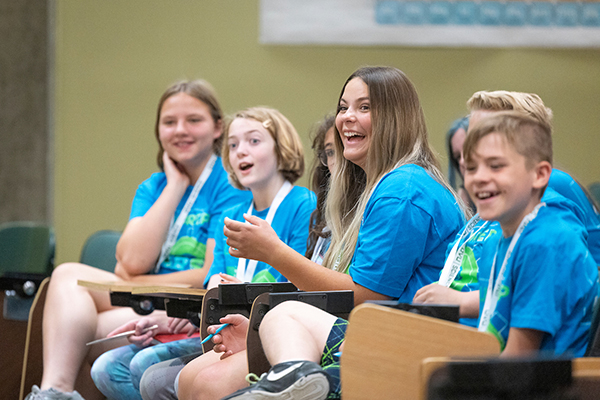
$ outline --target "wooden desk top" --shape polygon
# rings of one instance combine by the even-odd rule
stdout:
[[[202,297],[206,294],[207,290],[206,289],[178,286],[159,286],[155,285],[153,286],[139,286],[133,287],[131,293],[134,294],[155,296],[164,297]]]
[[[164,286],[150,285],[146,283],[137,283],[125,281],[92,281],[78,280],[78,285],[94,290],[114,292],[127,292],[135,294],[158,293],[159,288],[167,293],[174,293],[178,290],[186,290],[190,289],[190,285],[184,284],[171,284],[168,286]],[[196,290],[201,290],[206,291],[205,289],[193,289]]]

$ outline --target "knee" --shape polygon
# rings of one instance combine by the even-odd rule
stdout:
[[[156,360],[153,347],[149,347],[138,352],[132,359],[129,365],[130,375],[131,373],[131,379],[134,385],[134,387],[139,388],[142,377],[147,369],[161,360]]]
[[[178,376],[178,380],[176,385],[178,390],[178,399],[183,400],[204,399],[221,398],[214,395],[215,391],[219,390],[220,383],[223,376],[217,365],[211,365],[199,370],[192,370],[184,368]]]
[[[91,368],[90,373],[91,376],[95,383],[96,382],[101,381],[106,372],[107,363],[105,362],[104,357],[106,353],[104,353],[94,361]]]
[[[180,400],[187,400],[192,398],[190,393],[194,393],[193,386],[194,379],[198,375],[198,371],[191,368],[184,367],[179,374],[176,379],[177,395]]]
[[[290,300],[291,301],[286,301],[278,305],[267,313],[262,321],[259,329],[262,331],[268,328],[272,324],[278,325],[282,323],[281,321],[291,317],[295,319],[305,314],[315,307],[302,302]]]
[[[212,395],[218,388],[221,384],[221,381],[223,377],[222,373],[228,373],[225,371],[221,371],[219,367],[221,363],[217,362],[216,364],[209,365],[202,369],[184,368],[179,375],[177,384],[178,390],[178,395],[181,400],[186,400],[211,398],[215,398],[217,396]]]
[[[139,383],[139,389],[142,399],[147,400],[151,399],[154,400],[177,399],[175,384],[175,377],[163,368],[160,363],[149,367],[143,374]]]
[[[55,268],[52,273],[52,278],[51,282],[54,282],[69,279],[77,279],[79,273],[81,269],[79,268],[82,264],[75,263],[71,262],[72,263],[65,263],[61,264]]]
[[[104,353],[96,359],[91,368],[90,374],[96,386],[100,390],[104,393],[103,387],[105,383],[110,382],[112,377],[116,375],[120,375],[119,372],[123,370],[122,365],[119,361],[119,358],[115,358],[111,351],[109,351]]]

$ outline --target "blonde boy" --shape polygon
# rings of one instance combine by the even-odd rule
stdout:
[[[470,128],[464,147],[466,169],[465,186],[483,219],[500,223],[502,234],[499,243],[487,243],[483,257],[491,262],[479,262],[480,300],[480,318],[479,329],[494,334],[500,342],[505,356],[522,355],[540,350],[556,354],[583,355],[586,349],[593,305],[598,293],[598,273],[596,265],[587,248],[585,227],[570,209],[569,201],[552,191],[542,198],[552,171],[552,146],[550,125],[516,111],[495,113],[474,123]]]

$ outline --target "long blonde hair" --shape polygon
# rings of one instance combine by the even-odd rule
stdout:
[[[323,264],[328,268],[342,272],[346,271],[353,256],[364,211],[371,195],[377,184],[384,175],[401,165],[414,164],[421,166],[437,181],[452,193],[464,213],[467,208],[449,185],[441,171],[439,163],[429,144],[424,116],[415,87],[401,70],[390,67],[363,67],[352,74],[345,83],[340,95],[341,100],[346,86],[353,78],[359,78],[368,86],[370,103],[372,132],[364,171],[343,157],[343,146],[336,127],[335,143],[336,169],[333,177],[326,205],[327,226],[332,230],[332,241]]]

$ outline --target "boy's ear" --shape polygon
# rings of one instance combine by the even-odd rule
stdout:
[[[540,161],[534,168],[535,175],[535,179],[533,185],[534,189],[541,189],[547,186],[552,170],[552,166],[549,162],[545,161]]]

